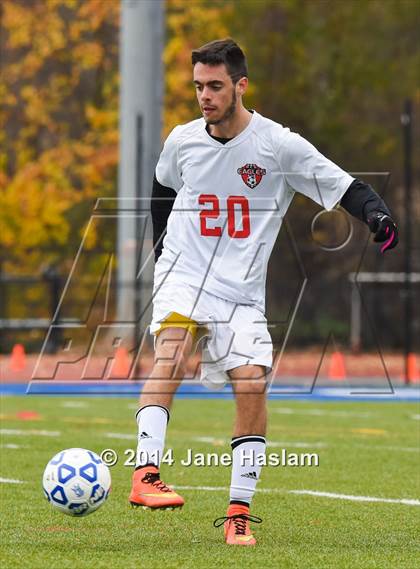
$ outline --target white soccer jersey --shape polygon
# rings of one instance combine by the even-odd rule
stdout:
[[[155,289],[163,279],[191,284],[219,297],[243,304],[253,305],[265,312],[265,284],[268,261],[284,217],[296,191],[309,197],[327,210],[332,209],[340,200],[354,179],[324,156],[305,139],[254,111],[248,126],[237,136],[225,144],[218,142],[207,133],[205,120],[201,118],[175,128],[167,138],[156,168],[156,176],[159,183],[174,189],[177,193],[172,212],[168,218],[167,233],[163,242],[163,250],[155,269]]]

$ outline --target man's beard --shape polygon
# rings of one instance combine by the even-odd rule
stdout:
[[[231,117],[234,113],[236,109],[237,99],[235,89],[233,89],[232,96],[232,100],[230,105],[223,115],[220,119],[205,119],[207,124],[212,125],[218,125],[226,121],[231,118]]]

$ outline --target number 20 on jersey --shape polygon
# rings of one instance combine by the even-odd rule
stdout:
[[[247,238],[250,234],[249,200],[244,196],[229,196],[226,201],[227,222],[228,235],[232,238]],[[206,236],[218,237],[222,235],[222,227],[218,225],[210,227],[208,225],[209,220],[217,220],[220,216],[220,202],[219,197],[214,194],[201,194],[199,197],[199,204],[203,206],[209,205],[212,207],[200,211],[200,231],[201,235]],[[237,228],[237,220],[239,228]]]

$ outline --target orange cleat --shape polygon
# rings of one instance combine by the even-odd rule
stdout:
[[[129,498],[130,503],[134,507],[143,507],[143,509],[175,509],[184,505],[184,499],[161,481],[158,468],[154,466],[146,466],[136,470],[135,469],[132,480],[132,489]]]
[[[231,504],[228,509],[227,516],[219,518],[214,521],[214,527],[219,527],[224,523],[224,533],[226,543],[230,545],[240,545],[247,546],[256,545],[256,541],[250,530],[249,522],[261,523],[263,519],[249,514],[249,507],[237,504]]]

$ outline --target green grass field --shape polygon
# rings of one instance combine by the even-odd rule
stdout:
[[[163,478],[169,485],[194,487],[211,486],[216,490],[190,489],[179,490],[187,500],[182,511],[156,512],[130,509],[127,501],[132,469],[123,465],[125,449],[135,448],[135,438],[110,438],[107,433],[135,435],[134,400],[122,398],[4,397],[1,401],[2,426],[0,478],[22,480],[23,484],[1,483],[2,568],[159,568],[234,567],[351,569],[366,568],[414,568],[420,564],[419,546],[420,506],[397,503],[354,501],[291,493],[292,490],[307,490],[386,499],[419,499],[419,406],[413,403],[342,403],[275,401],[269,402],[270,420],[268,440],[278,444],[267,449],[271,452],[318,452],[319,467],[265,467],[253,505],[252,512],[263,518],[263,523],[254,527],[258,545],[254,548],[231,548],[223,543],[222,528],[213,529],[212,520],[225,514],[230,476],[230,467],[186,467],[179,464],[189,447],[195,452],[228,452],[234,406],[231,401],[207,400],[180,400],[175,402],[168,432],[168,446],[173,448],[175,465],[162,467]],[[99,451],[111,447],[120,454],[120,462],[112,468],[112,492],[108,501],[99,511],[85,518],[72,518],[55,511],[43,497],[41,482],[44,467],[53,454],[63,449],[77,446]],[[43,436],[32,431],[58,431],[57,436]],[[199,437],[209,437],[204,443]]]

